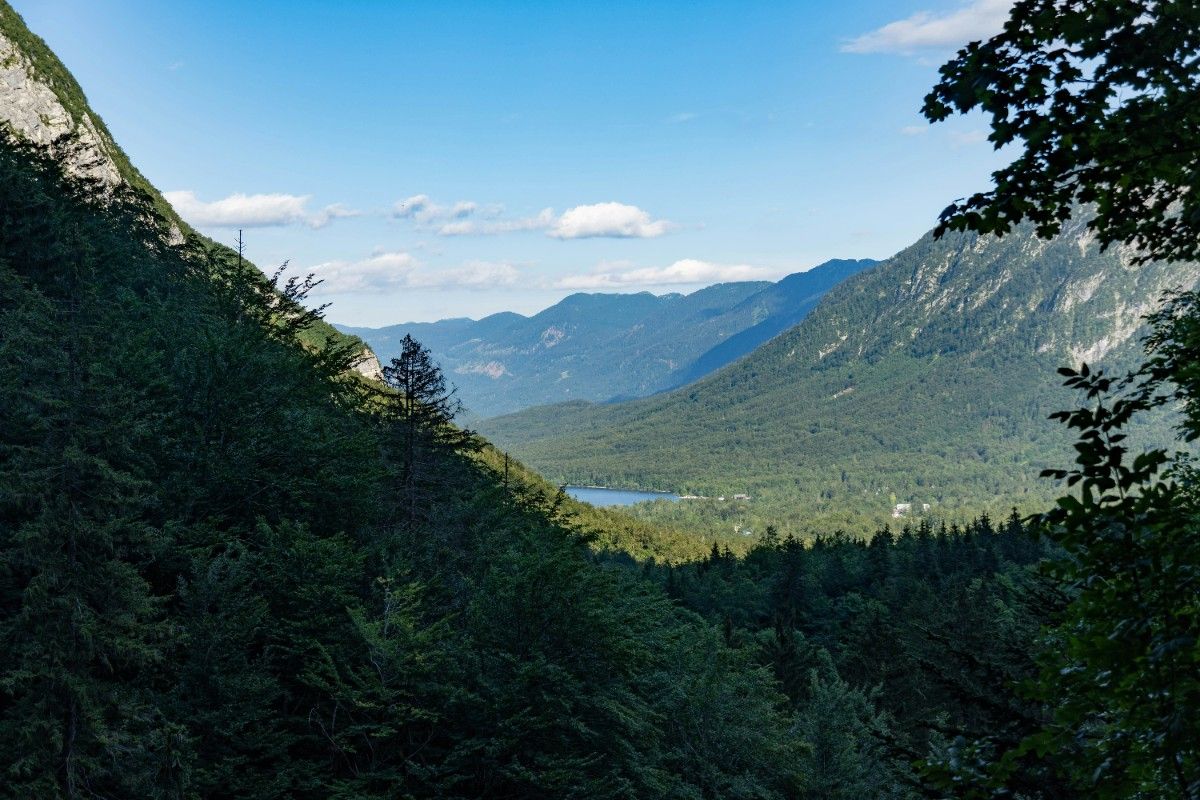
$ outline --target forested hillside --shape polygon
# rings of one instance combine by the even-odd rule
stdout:
[[[361,340],[333,333],[307,299],[312,280],[282,281],[187,229],[121,153],[65,68],[0,0],[0,800],[494,798],[663,800],[1200,800],[1200,478],[1193,446],[1200,437],[1200,196],[1200,150],[1187,145],[1200,129],[1200,13],[1190,5],[1104,0],[1017,0],[1002,33],[962,49],[926,102],[930,120],[980,109],[993,113],[993,142],[1027,147],[987,192],[949,206],[937,231],[886,262],[840,282],[802,322],[780,334],[747,326],[742,342],[770,341],[695,385],[631,403],[555,405],[496,420],[495,429],[558,478],[657,484],[745,498],[653,504],[639,519],[583,505],[455,419],[461,407],[429,347],[406,335],[385,366],[366,364]],[[775,325],[808,294],[791,280],[775,285]],[[931,504],[930,517],[874,523],[899,501]]]
[[[753,588],[721,589],[702,601],[694,576],[737,575],[733,554],[714,543],[709,558],[643,524],[613,525],[602,514],[572,518],[569,503],[471,436],[435,425],[406,396],[347,375],[355,343],[312,350],[295,335],[313,320],[295,292],[263,292],[261,275],[241,260],[165,246],[141,199],[116,191],[98,205],[94,185],[63,183],[57,163],[7,139],[0,148],[0,429],[0,731],[4,797],[526,797],[715,798],[855,797],[864,786],[897,797],[914,796],[913,752],[938,752],[924,724],[949,712],[954,693],[934,695],[897,721],[850,664],[859,642],[838,645],[817,629],[843,613],[869,624],[849,590],[865,579],[882,591],[888,570],[858,574],[859,545],[837,544],[845,565],[826,568],[835,616],[791,621],[787,586],[764,571]],[[955,582],[1022,573],[1037,550],[1017,525],[999,551],[989,538],[953,532],[937,541],[950,549]],[[966,607],[993,616],[991,591],[958,596],[930,626],[936,633]],[[694,565],[640,570],[615,548]],[[915,565],[890,571],[916,581]],[[938,725],[968,724],[974,711]],[[778,583],[778,610],[764,600]]]
[[[1010,690],[1037,675],[1030,649],[1042,626],[1057,620],[1067,597],[1035,567],[1048,552],[1015,515],[1000,525],[984,517],[959,528],[933,527],[928,524],[876,531],[869,544],[839,534],[819,536],[808,545],[770,532],[742,559],[714,548],[704,561],[676,567],[649,567],[643,571],[683,605],[724,626],[726,640],[759,650],[796,712],[795,723],[811,746],[801,757],[809,796],[843,798],[945,797],[946,786],[931,786],[961,767],[954,743],[983,738],[1001,747],[1013,747],[1036,728],[1045,711],[1037,702]],[[1072,785],[1065,772],[1042,754],[1029,753],[1013,762],[1010,785],[1029,797],[1069,797]]]
[[[114,196],[103,210],[87,202],[92,190],[62,187],[56,167],[7,141],[0,153],[0,249],[5,297],[0,354],[0,609],[0,752],[4,753],[4,797],[363,797],[418,793],[430,796],[767,796],[790,792],[800,779],[781,695],[750,652],[729,647],[715,630],[630,574],[594,564],[580,537],[538,494],[524,494],[466,454],[422,444],[420,458],[407,459],[389,397],[344,374],[353,347],[313,352],[297,344],[290,326],[305,323],[307,312],[249,289],[260,280],[234,259],[204,263],[164,245],[139,205]],[[698,678],[705,691],[677,691]]]
[[[847,277],[876,263],[868,260],[834,260],[776,282],[738,282],[713,285],[689,294],[575,294],[531,317],[508,312],[477,320],[453,319],[430,323],[411,323],[376,329],[341,326],[342,331],[361,337],[385,360],[396,354],[404,335],[412,335],[428,347],[456,386],[472,417],[488,417],[538,405],[576,399],[601,402],[640,397],[695,380],[735,360],[802,319],[828,290]]]
[[[930,504],[932,513],[966,518],[986,510],[995,514],[1014,504],[1031,511],[1050,499],[1051,488],[1037,477],[1039,469],[1069,458],[1069,436],[1046,417],[1069,402],[1069,395],[1045,377],[1064,364],[1130,365],[1139,357],[1142,320],[1168,288],[1194,286],[1200,271],[1194,263],[1136,265],[1123,245],[1102,252],[1079,217],[1051,240],[1040,240],[1029,225],[1000,238],[968,234],[928,235],[891,259],[836,286],[801,324],[719,373],[668,394],[617,405],[568,404],[535,409],[483,423],[484,433],[552,479],[619,486],[663,488],[709,496],[751,493],[754,502],[740,504],[694,501],[672,505],[657,503],[647,512],[652,518],[727,528],[737,523],[761,532],[767,523],[799,533],[832,524],[863,532],[882,524],[896,503]],[[1144,436],[1168,436],[1166,425],[1147,424]]]

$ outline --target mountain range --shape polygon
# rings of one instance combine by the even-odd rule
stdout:
[[[702,495],[751,494],[757,499],[744,511],[713,510],[723,525],[739,515],[754,523],[833,520],[858,528],[884,520],[897,502],[925,503],[945,513],[1039,504],[1055,491],[1035,476],[1041,467],[1069,462],[1068,436],[1045,415],[1074,401],[1054,384],[1054,367],[1084,361],[1123,366],[1137,357],[1140,320],[1167,288],[1197,284],[1196,264],[1134,264],[1130,252],[1118,247],[1101,252],[1080,217],[1049,242],[1022,227],[1001,239],[962,234],[924,238],[885,262],[834,262],[770,283],[725,283],[687,295],[575,295],[531,318],[515,314],[341,333],[321,322],[305,334],[314,346],[330,336],[354,344],[356,334],[388,358],[405,331],[433,349],[477,419],[562,400],[482,422],[483,432],[553,480],[673,489]],[[20,139],[48,149],[67,174],[91,181],[102,195],[125,186],[143,195],[166,241],[203,256],[231,257],[230,250],[192,230],[128,160],[54,54],[7,9],[0,17],[0,123]],[[365,345],[359,371],[375,375],[379,364]]]
[[[724,285],[689,296],[568,297],[549,337],[593,370],[592,343],[638,342],[642,359],[610,363],[643,369],[653,353],[698,352],[664,382],[696,381],[640,400],[541,406],[487,424],[553,474],[643,485],[662,482],[724,496],[650,505],[636,514],[695,523],[672,529],[580,503],[476,435],[455,436],[437,372],[423,359],[390,389],[373,381],[379,365],[361,340],[334,331],[236,253],[193,232],[125,159],[60,62],[0,0],[0,609],[0,738],[6,797],[51,798],[635,798],[753,800],[986,796],[1074,797],[1105,781],[1109,796],[1182,797],[1196,782],[1194,646],[1195,509],[1184,458],[1180,483],[1112,501],[1060,505],[1072,517],[1061,527],[977,518],[961,526],[918,524],[847,537],[836,514],[878,515],[893,507],[980,508],[1028,499],[1037,464],[1069,458],[1068,436],[1042,419],[1060,401],[1051,367],[1087,359],[1119,367],[1136,359],[1142,318],[1166,289],[1197,284],[1197,264],[1141,264],[1124,248],[1099,251],[1080,218],[1049,242],[1022,228],[1004,239],[930,235],[883,264],[830,266],[771,285]],[[809,522],[807,542],[775,534],[731,538],[751,524]],[[1133,431],[1133,442],[1165,432],[1161,416]],[[1170,340],[1185,359],[1171,374],[1188,379],[1188,336]],[[1113,751],[1136,760],[1110,771]]]
[[[341,331],[362,338],[384,362],[398,354],[401,340],[409,334],[431,350],[474,417],[486,417],[564,400],[614,401],[645,396],[691,382],[744,356],[764,342],[802,320],[830,289],[849,276],[878,263],[870,260],[833,260],[775,282],[736,282],[713,285],[690,294],[575,294],[530,317],[506,311],[477,320],[461,318],[428,323],[410,323],[375,329],[340,326]]]
[[[886,521],[897,503],[929,504],[933,513],[949,515],[1037,506],[1054,494],[1054,486],[1037,477],[1041,467],[1067,465],[1073,457],[1066,430],[1046,417],[1076,400],[1058,386],[1055,368],[1085,362],[1122,368],[1137,359],[1142,319],[1168,288],[1195,286],[1200,267],[1187,263],[1137,265],[1126,247],[1099,249],[1080,214],[1055,238],[1043,241],[1027,226],[999,238],[969,234],[927,235],[895,256],[834,286],[804,320],[742,359],[693,384],[649,398],[617,404],[569,402],[485,421],[483,432],[553,480],[617,486],[668,489],[708,496],[745,493],[756,499],[734,511],[692,503],[659,508],[654,514],[675,521],[698,515],[727,524],[815,524],[824,519],[853,529]],[[1152,437],[1167,433],[1165,423],[1140,432]]]

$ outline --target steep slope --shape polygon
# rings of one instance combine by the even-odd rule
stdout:
[[[1037,478],[1039,467],[1070,461],[1063,431],[1045,415],[1074,401],[1058,387],[1054,368],[1082,361],[1127,365],[1137,355],[1140,320],[1168,287],[1195,285],[1200,269],[1193,264],[1135,266],[1121,247],[1101,253],[1078,219],[1053,240],[1041,241],[1026,227],[1000,239],[958,234],[936,242],[930,234],[888,261],[835,287],[802,323],[735,364],[698,383],[664,395],[611,407],[577,403],[537,409],[486,422],[484,432],[551,478],[633,486],[650,484],[709,495],[749,492],[757,497],[734,517],[794,526],[825,519],[859,528],[885,520],[894,502],[930,503],[936,512],[999,510],[1041,502],[1052,487]],[[676,517],[690,513],[681,505],[672,510]]]
[[[308,314],[249,281],[237,259],[198,264],[191,248],[167,246],[161,222],[113,182],[99,203],[91,169],[68,152],[0,129],[0,620],[0,749],[3,797],[233,798],[510,797],[672,797],[785,798],[800,781],[802,741],[774,678],[751,650],[734,648],[717,627],[680,608],[638,572],[598,563],[586,540],[635,545],[654,531],[635,523],[613,531],[597,513],[577,526],[545,489],[493,468],[497,455],[445,444],[444,427],[407,431],[394,393],[346,376],[345,364],[291,336]]]
[[[112,137],[101,118],[90,107],[80,86],[54,53],[28,27],[6,1],[0,0],[0,126],[18,139],[36,145],[50,154],[68,176],[85,181],[101,200],[110,199],[119,188],[131,189],[147,206],[147,214],[161,229],[163,239],[170,245],[192,250],[201,259],[223,260],[233,256],[229,248],[197,233],[176,213],[158,190],[136,169]],[[302,334],[307,346],[319,348],[329,341],[342,345],[357,342],[321,321]],[[356,369],[365,376],[378,375],[378,361],[364,344]]]
[[[279,330],[275,297],[214,281],[161,239],[139,205],[97,204],[58,180],[60,169],[0,132],[0,609],[0,747],[5,797],[241,798],[418,797],[787,797],[799,778],[789,709],[751,651],[734,649],[715,627],[682,610],[636,572],[599,565],[584,542],[596,521],[610,542],[634,545],[652,531],[636,523],[611,531],[597,514],[578,528],[546,494],[463,450],[438,445],[427,428],[403,446],[397,405],[367,385]],[[709,726],[701,746],[686,732]]]
[[[511,412],[529,406],[576,399],[606,402],[644,396],[694,380],[742,356],[758,344],[799,321],[831,286],[875,261],[835,261],[775,282],[739,282],[714,285],[690,294],[575,294],[531,317],[508,313],[493,315],[475,322],[465,319],[399,325],[378,329],[343,327],[343,331],[363,338],[385,360],[398,352],[400,342],[407,333],[429,347],[458,388],[470,412],[479,417]]]

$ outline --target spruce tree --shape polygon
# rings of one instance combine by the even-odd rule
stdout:
[[[407,334],[401,343],[401,354],[383,369],[383,379],[392,392],[385,399],[390,430],[390,440],[399,475],[401,506],[410,529],[415,527],[437,488],[436,468],[439,461],[449,454],[475,448],[475,439],[470,431],[456,427],[453,420],[463,408],[453,389],[448,389],[441,368],[433,361],[430,351]]]

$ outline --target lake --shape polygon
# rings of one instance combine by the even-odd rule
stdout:
[[[652,492],[596,487],[589,487],[566,485],[565,492],[573,498],[599,507],[606,506],[623,506],[651,500],[665,500],[676,501],[681,498],[678,494],[666,492]]]

